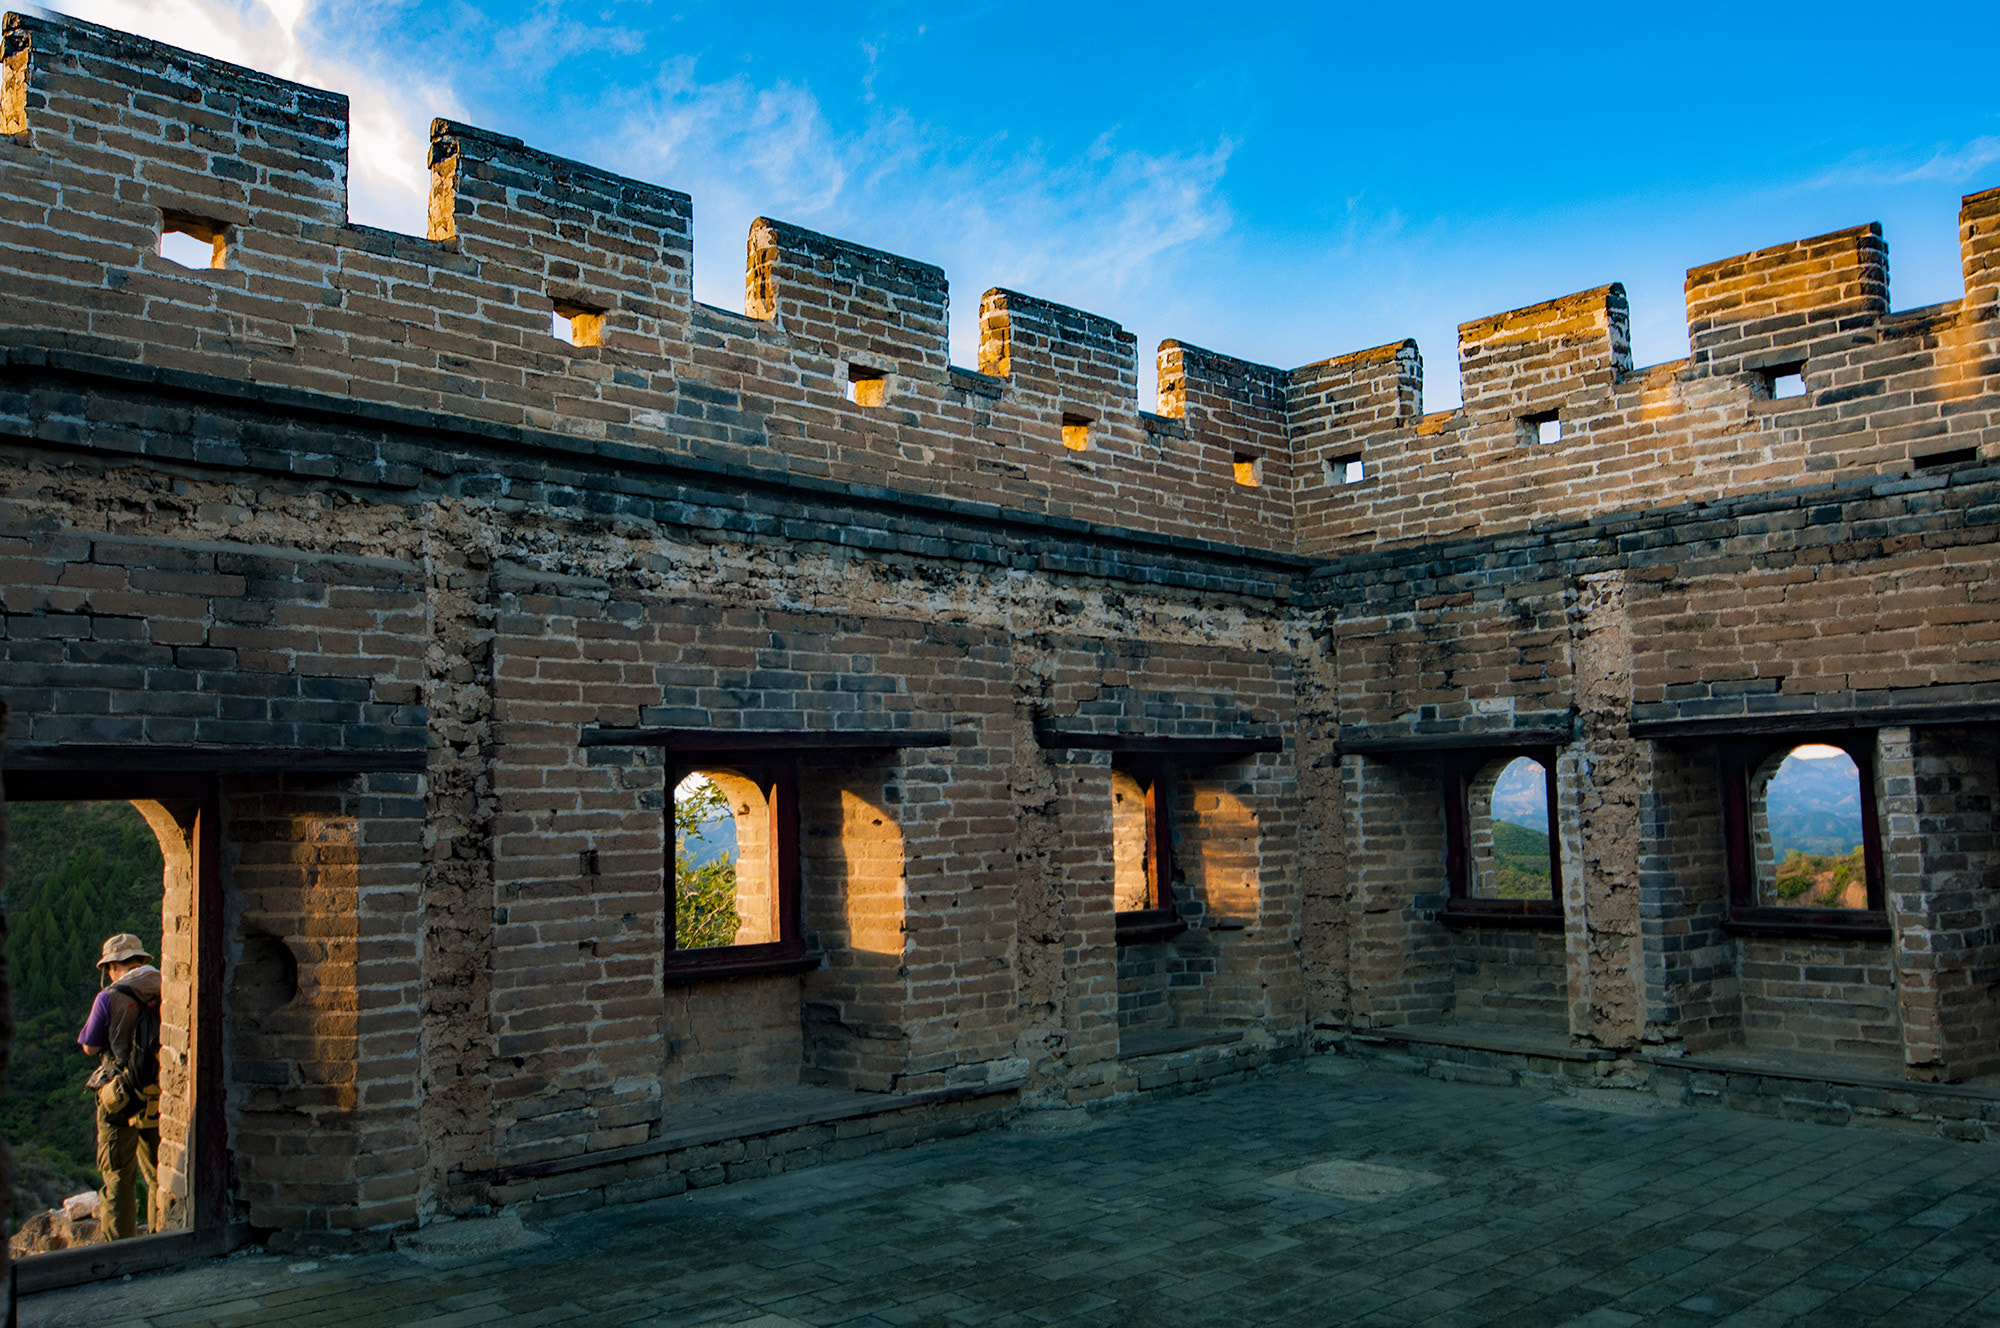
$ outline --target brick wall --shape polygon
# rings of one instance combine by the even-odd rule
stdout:
[[[1566,954],[1560,933],[1469,928],[1451,935],[1449,948],[1453,981],[1449,1018],[1457,1022],[1560,1034],[1568,1032],[1568,990]]]
[[[293,776],[242,777],[224,782],[224,836],[229,930],[226,1062],[229,1068],[230,1143],[239,1213],[253,1225],[303,1233],[350,1232],[415,1220],[425,1151],[417,1123],[421,974],[420,940],[414,922],[423,869],[411,851],[425,821],[413,777],[387,775],[331,779]]]
[[[1639,925],[1644,959],[1645,1042],[1680,1045],[1696,1053],[1728,1047],[1739,1039],[1742,1027],[1736,940],[1725,929],[1727,894],[1723,816],[1715,750],[1703,744],[1663,744],[1654,751],[1638,817],[1643,847],[1638,862]]]

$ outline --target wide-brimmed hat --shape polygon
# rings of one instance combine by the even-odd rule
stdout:
[[[139,937],[130,933],[119,933],[105,940],[98,964],[100,968],[115,962],[124,962],[134,959],[151,960],[150,956]]]

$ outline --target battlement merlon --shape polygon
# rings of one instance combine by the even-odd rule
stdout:
[[[1064,410],[1089,418],[1121,417],[1137,423],[1136,338],[1117,323],[1097,315],[997,287],[986,292],[981,303],[979,368],[985,374],[1010,380],[1016,389],[1049,398]]]
[[[1965,196],[1962,200],[1960,215],[1960,237],[1965,289],[1963,309],[1982,322],[1996,317],[1995,303],[2000,303],[2000,187]]]
[[[1697,373],[1723,376],[1802,363],[1821,351],[1845,348],[1855,330],[1871,325],[1890,310],[1888,253],[1879,222],[1773,247],[1689,269],[1685,284],[1692,363]]]
[[[1422,413],[1423,364],[1416,341],[1406,339],[1296,367],[1287,374],[1287,408],[1292,449],[1299,467],[1314,466],[1322,459],[1355,454],[1362,439],[1413,423]]]
[[[1628,303],[1622,284],[1612,284],[1461,324],[1458,331],[1463,413],[1472,419],[1499,414],[1522,416],[1566,410],[1607,392],[1631,367]]]
[[[1182,420],[1195,439],[1228,448],[1237,456],[1272,457],[1289,465],[1289,426],[1287,412],[1287,374],[1284,370],[1239,359],[1174,340],[1162,342],[1157,353],[1159,414]]]
[[[830,357],[835,371],[871,371],[915,377],[942,384],[949,379],[948,321],[949,295],[947,276],[940,267],[831,237],[790,224],[760,217],[753,221],[748,238],[745,313],[772,322],[802,349]]]
[[[431,125],[429,236],[480,262],[487,280],[514,292],[515,306],[491,309],[500,322],[518,322],[524,332],[547,332],[551,306],[614,315],[605,321],[610,345],[623,336],[658,337],[661,325],[684,326],[692,303],[692,199],[685,193],[619,175],[528,147],[521,140],[444,119]]]

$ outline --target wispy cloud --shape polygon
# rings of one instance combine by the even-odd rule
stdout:
[[[1805,190],[1930,183],[1960,184],[1991,173],[1987,169],[2000,160],[2000,136],[1983,135],[1958,144],[1935,145],[1898,154],[1856,154],[1803,183]]]
[[[970,311],[965,284],[1019,286],[1053,298],[1100,307],[1143,283],[1163,255],[1223,235],[1233,220],[1220,191],[1233,145],[1224,141],[1200,151],[1162,154],[1124,147],[1113,132],[1067,157],[1001,137],[967,144],[902,114],[884,116],[857,133],[835,130],[811,89],[787,83],[760,84],[743,75],[703,83],[690,62],[677,62],[653,86],[621,102],[614,127],[594,147],[607,165],[692,192],[697,214],[740,232],[752,215],[769,214],[943,264],[960,287],[959,309]],[[740,298],[734,267],[697,254],[698,283],[706,298],[729,304]],[[959,338],[964,356],[974,335],[968,314]],[[700,232],[709,246],[723,238],[704,225]]]

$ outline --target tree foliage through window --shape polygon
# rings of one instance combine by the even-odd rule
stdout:
[[[733,828],[733,816],[720,788],[698,773],[683,780],[674,792],[675,873],[674,940],[677,950],[733,945],[740,925],[737,904],[736,854],[733,834],[718,833]]]

